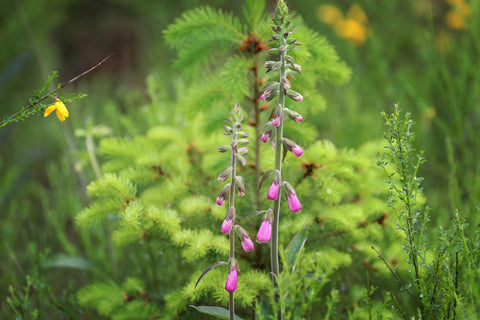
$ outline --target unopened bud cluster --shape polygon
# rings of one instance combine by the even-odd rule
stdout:
[[[237,233],[244,251],[247,252],[254,250],[254,244],[246,231],[241,227],[235,224],[236,211],[234,205],[235,194],[241,197],[245,195],[245,186],[244,177],[236,175],[236,168],[237,162],[244,167],[247,163],[245,157],[248,153],[248,149],[245,146],[249,144],[248,136],[242,129],[243,114],[239,106],[235,105],[228,118],[229,125],[224,125],[224,135],[233,137],[230,145],[223,145],[218,148],[218,152],[224,152],[231,151],[231,165],[223,170],[219,175],[217,179],[221,183],[226,182],[229,178],[229,182],[225,184],[219,193],[216,200],[217,205],[223,206],[227,199],[229,206],[224,220],[221,226],[221,232],[225,234],[230,234],[230,241],[234,241],[232,231]],[[229,271],[225,287],[226,291],[231,292],[237,290],[237,274],[239,270],[238,264],[233,255],[234,254],[230,254]]]

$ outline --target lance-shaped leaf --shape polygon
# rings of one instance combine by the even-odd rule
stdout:
[[[218,261],[212,264],[208,267],[205,270],[199,278],[196,283],[195,288],[196,288],[201,279],[210,271],[215,267],[219,265],[228,265],[228,263],[224,261]]]
[[[269,170],[265,172],[262,177],[259,183],[258,189],[262,189],[261,188],[265,180],[268,180],[270,178],[274,171],[273,170]]]
[[[191,305],[189,306],[193,308],[200,312],[210,315],[214,316],[220,319],[224,319],[229,320],[229,310],[226,309],[221,307],[207,306],[197,306]],[[235,315],[234,319],[237,320],[243,320],[243,318],[241,318]]]
[[[291,241],[286,250],[286,259],[288,264],[290,268],[290,272],[294,272],[297,256],[301,251],[307,239],[307,237],[308,225],[304,225],[306,226],[296,235],[294,237]]]

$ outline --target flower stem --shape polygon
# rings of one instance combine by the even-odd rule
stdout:
[[[285,59],[286,53],[285,51],[280,54],[280,64],[281,62],[280,70],[279,93],[278,99],[281,117],[280,126],[277,127],[275,131],[275,170],[279,171],[281,177],[281,169],[283,149],[282,136],[283,138],[283,118],[286,92],[282,86],[282,77],[286,77],[286,64]],[[273,203],[273,214],[272,231],[271,254],[272,280],[275,291],[277,286],[276,280],[279,275],[279,256],[278,252],[279,226],[281,195],[279,195]],[[282,307],[281,307],[278,315],[278,319],[283,319]],[[285,45],[285,38],[280,45],[281,46]],[[278,300],[278,296],[276,292],[275,297],[276,302]]]
[[[234,207],[235,196],[236,178],[236,167],[237,141],[237,128],[235,123],[232,129],[232,137],[231,160],[231,179],[229,197],[229,208]],[[229,248],[230,246],[229,255],[229,260],[234,259],[235,255],[235,238],[234,229],[233,227],[229,234]],[[234,292],[229,292],[229,316],[230,320],[234,320],[235,317]],[[233,219],[233,225],[235,225],[235,216]]]

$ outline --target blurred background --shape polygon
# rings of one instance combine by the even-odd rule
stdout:
[[[22,286],[26,274],[38,273],[65,285],[69,276],[65,271],[42,273],[41,269],[53,252],[76,254],[96,246],[96,238],[78,232],[73,222],[75,215],[88,203],[85,191],[87,183],[95,178],[95,171],[88,165],[87,140],[82,133],[95,128],[94,140],[105,135],[130,136],[145,132],[153,119],[145,119],[143,109],[151,103],[147,83],[153,77],[159,85],[160,99],[175,102],[178,73],[171,67],[175,52],[166,46],[162,31],[186,10],[205,5],[240,14],[243,1],[213,0],[141,1],[113,0],[2,0],[0,6],[0,116],[5,117],[26,105],[34,90],[41,88],[51,71],[57,69],[62,83],[91,67],[110,54],[115,54],[102,66],[66,88],[64,92],[85,92],[88,98],[69,104],[70,118],[61,123],[54,117],[35,116],[24,123],[12,124],[0,130],[0,297],[3,311],[8,285]],[[328,39],[353,72],[351,80],[343,86],[326,85],[322,90],[328,108],[314,119],[320,138],[332,140],[337,146],[355,148],[368,141],[382,139],[383,125],[382,111],[390,112],[392,101],[413,114],[416,126],[418,149],[424,149],[428,161],[424,170],[426,195],[431,205],[435,224],[439,226],[446,223],[452,210],[459,209],[471,215],[471,225],[478,226],[478,216],[474,211],[480,191],[478,172],[480,86],[479,75],[479,2],[466,0],[339,1],[295,0],[289,6],[305,19],[306,24]],[[88,276],[79,272],[72,289],[83,286]],[[456,188],[455,196],[447,196],[449,188]]]

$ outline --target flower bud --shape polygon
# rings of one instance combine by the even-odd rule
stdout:
[[[238,142],[239,144],[243,144],[246,145],[250,143],[251,142],[247,139],[239,139]]]
[[[224,182],[230,177],[232,168],[230,167],[225,169],[220,173],[220,174],[217,179],[217,181],[222,182]]]
[[[230,183],[227,183],[222,190],[218,195],[216,199],[216,204],[220,206],[222,206],[224,203],[226,199],[227,193],[228,192],[230,187]]]
[[[231,146],[227,145],[223,145],[219,147],[218,146],[218,151],[222,153],[224,153],[230,150],[231,150]]]
[[[289,118],[299,123],[303,121],[303,117],[298,113],[294,111],[287,108],[285,108],[286,113]]]
[[[241,166],[245,166],[247,163],[246,159],[241,155],[239,154],[238,153],[236,157],[237,159],[237,160],[240,164]]]
[[[237,153],[243,155],[247,155],[248,153],[248,149],[246,147],[242,147],[238,149],[237,148]]]
[[[277,48],[272,48],[268,50],[267,53],[268,54],[273,55],[277,55],[279,51],[279,49]]]
[[[232,131],[232,128],[228,126],[224,126],[225,133],[223,134],[227,135],[231,135]]]
[[[237,269],[237,263],[235,259],[232,259],[232,261],[229,268],[229,272],[227,278],[225,286],[225,290],[228,292],[232,292],[236,291],[237,287],[237,278],[238,274]]]
[[[254,249],[254,245],[253,242],[245,230],[241,227],[237,225],[236,224],[235,228],[239,236],[243,250],[246,252],[252,251]]]
[[[227,234],[231,232],[232,230],[233,225],[235,217],[235,209],[232,207],[230,207],[222,224],[221,228],[221,232]]]
[[[286,90],[290,89],[291,85],[289,81],[286,77],[282,77],[282,80],[281,78],[283,88]]]
[[[291,153],[297,157],[300,157],[303,153],[303,149],[299,146],[293,141],[289,139],[285,138],[283,138],[282,143],[283,141],[284,145],[288,151],[293,152]]]
[[[289,97],[293,100],[297,102],[299,102],[303,101],[303,96],[299,93],[295,91],[291,90],[287,90],[287,96]]]
[[[269,243],[270,239],[271,239],[272,227],[272,211],[273,210],[269,209],[266,214],[264,219],[262,222],[256,237],[257,241],[261,243]]]
[[[278,197],[280,186],[280,172],[277,170],[275,170],[272,182],[269,189],[267,193],[267,198],[270,200],[276,200]]]
[[[289,209],[292,212],[297,212],[301,210],[301,204],[292,186],[287,182],[283,182],[284,187]]]
[[[236,180],[238,189],[238,196],[241,197],[245,195],[245,185],[244,178],[241,176],[236,176]]]
[[[275,127],[279,127],[281,123],[282,118],[281,115],[281,106],[280,106],[274,111],[272,119],[272,125]]]
[[[273,132],[273,128],[271,127],[267,127],[267,128],[262,134],[260,138],[261,141],[265,143],[269,140]]]

